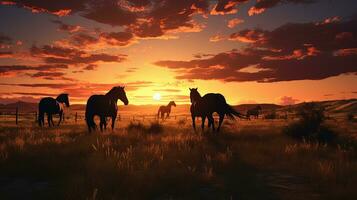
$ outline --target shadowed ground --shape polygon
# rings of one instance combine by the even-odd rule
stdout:
[[[62,127],[40,129],[31,123],[24,123],[17,127],[2,122],[0,129],[0,189],[1,199],[22,199],[31,197],[33,199],[96,199],[205,199],[331,199],[356,197],[354,186],[357,182],[357,176],[355,172],[357,165],[355,150],[347,150],[323,145],[297,142],[282,134],[281,130],[288,122],[284,120],[265,121],[261,120],[226,122],[220,135],[194,133],[191,129],[191,122],[184,119],[171,119],[162,124],[157,124],[153,121],[121,121],[114,132],[108,131],[103,134],[86,135],[85,124],[68,122]]]

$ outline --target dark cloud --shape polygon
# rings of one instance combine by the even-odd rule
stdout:
[[[66,24],[59,20],[52,20],[53,23],[58,24],[58,30],[67,32],[72,33],[77,32],[81,30],[81,26],[77,25],[72,25]]]
[[[73,1],[53,0],[49,1],[33,0],[11,0],[8,2],[13,2],[13,6],[14,5],[28,9],[35,13],[44,12],[60,16],[65,16],[85,9],[87,4],[93,0],[77,0]]]
[[[211,14],[214,15],[218,15],[233,14],[237,13],[237,9],[236,6],[240,3],[248,2],[250,0],[218,0],[211,11]]]
[[[27,96],[56,96],[59,94],[49,93],[33,92],[27,92],[29,93],[21,92],[14,92],[10,94],[22,95]]]
[[[12,43],[12,39],[9,37],[1,33],[0,34],[0,48],[1,46],[2,45],[7,44],[11,44]]]
[[[41,47],[33,46],[30,50],[32,56],[39,57],[43,59],[45,63],[52,64],[59,64],[74,65],[78,65],[85,64],[93,66],[96,62],[121,62],[126,59],[126,55],[121,54],[117,55],[112,55],[104,53],[96,54],[91,54],[87,52],[78,49],[72,48],[63,47],[55,46],[45,45]]]
[[[63,65],[60,64],[56,65],[42,65],[36,66],[18,65],[0,66],[0,75],[7,76],[17,76],[21,74],[29,76],[33,78],[40,78],[50,80],[61,80],[70,81],[74,81],[76,80],[71,78],[65,77],[65,72],[60,72],[59,70],[67,69],[68,67],[67,65]]]
[[[108,92],[112,87],[119,86],[125,86],[125,91],[133,91],[145,87],[149,87],[153,85],[153,82],[143,81],[135,81],[137,82],[119,83],[121,82],[115,83],[96,83],[80,82],[58,83],[24,83],[14,84],[4,83],[0,83],[0,85],[7,86],[29,87],[30,88],[43,88],[59,90],[63,92],[69,93],[71,97],[75,97],[85,99],[94,94],[102,94]]]
[[[326,23],[315,23],[287,24],[270,31],[266,31],[257,29],[241,31],[233,35],[246,38],[249,42],[247,47],[239,51],[234,50],[217,54],[211,57],[202,59],[196,59],[188,61],[173,61],[165,60],[156,62],[155,64],[161,66],[173,69],[179,74],[177,79],[195,79],[231,81],[247,81],[270,82],[298,80],[318,80],[347,73],[357,73],[357,19],[351,19],[351,20]]]
[[[100,23],[107,24],[114,26],[119,26],[128,25],[132,24],[136,22],[137,18],[136,14],[127,10],[124,9],[118,5],[118,1],[116,0],[96,0],[94,4],[89,5],[89,8],[81,15],[87,18],[96,21]]]
[[[297,4],[309,4],[317,2],[317,0],[257,0],[257,2],[254,6],[249,9],[248,14],[251,16],[257,14],[263,13],[266,9],[274,7],[281,4],[286,4],[290,3]]]
[[[100,34],[100,38],[106,42],[108,44],[118,46],[126,46],[132,43],[134,38],[133,34],[129,32],[112,32],[108,33],[104,33]]]
[[[62,16],[77,13],[85,18],[104,24],[115,26],[121,26],[125,28],[133,34],[139,37],[159,37],[164,35],[168,32],[180,32],[199,31],[202,27],[197,24],[193,19],[193,15],[207,13],[210,3],[208,0],[187,0],[183,1],[161,0],[85,0],[67,1],[53,0],[49,1],[27,0],[14,0],[15,5],[32,10],[34,13],[43,12],[50,13],[55,15]],[[230,10],[233,1],[226,2],[219,0],[219,10],[222,4],[224,10]],[[78,28],[72,27],[63,23],[56,21],[60,25],[60,29],[72,31]],[[81,38],[87,41],[92,41],[88,38]],[[77,37],[83,37],[82,34]]]
[[[72,81],[76,81],[76,79],[65,77],[66,74],[63,72],[54,72],[47,71],[43,72],[30,73],[27,73],[27,75],[33,78],[40,78],[48,80],[59,80]]]

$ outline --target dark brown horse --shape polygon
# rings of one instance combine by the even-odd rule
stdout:
[[[171,107],[174,106],[176,107],[176,105],[174,101],[170,101],[168,105],[166,106],[160,106],[158,112],[158,119],[160,116],[160,112],[161,114],[161,119],[163,120],[165,116],[165,112],[167,114],[166,117],[167,118],[169,118],[169,116],[171,112]]]
[[[105,129],[107,124],[106,121],[107,116],[112,118],[112,122],[111,126],[114,131],[114,127],[118,109],[117,104],[118,99],[120,99],[126,106],[129,103],[125,92],[124,87],[113,87],[107,94],[103,95],[93,95],[89,98],[87,102],[85,115],[88,128],[89,132],[96,129],[96,125],[94,121],[94,116],[96,115],[100,117],[100,130],[103,131],[103,126]]]
[[[191,106],[190,108],[193,126],[194,130],[196,130],[195,119],[197,117],[202,117],[202,132],[204,128],[205,119],[208,118],[208,127],[212,126],[212,130],[215,131],[213,114],[214,112],[218,113],[219,117],[219,124],[217,130],[219,132],[225,115],[232,119],[236,116],[243,117],[243,116],[226,103],[224,96],[218,93],[209,93],[201,97],[200,93],[198,92],[197,88],[190,88],[190,92]]]
[[[52,125],[53,127],[54,125],[54,124],[52,116],[54,114],[59,114],[60,118],[58,123],[57,125],[59,126],[62,120],[63,116],[64,106],[69,107],[69,103],[68,94],[60,94],[56,99],[49,97],[42,98],[39,103],[38,111],[39,111],[38,119],[38,123],[40,127],[44,126],[44,116],[45,112],[47,115],[47,119],[49,127]]]

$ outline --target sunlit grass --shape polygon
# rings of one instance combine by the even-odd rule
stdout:
[[[288,123],[280,120],[274,121],[238,121],[225,123],[222,133],[216,134],[209,131],[204,133],[191,131],[191,122],[185,119],[177,119],[158,124],[156,121],[124,121],[113,131],[107,130],[103,133],[87,134],[84,124],[67,124],[61,127],[39,129],[33,123],[18,127],[10,126],[0,128],[0,163],[1,177],[19,178],[33,181],[38,180],[50,183],[43,191],[30,193],[36,197],[49,197],[45,194],[55,194],[60,198],[78,199],[139,198],[203,198],[210,196],[219,199],[227,199],[241,195],[257,198],[270,197],[285,197],[290,192],[273,189],[271,179],[277,179],[276,172],[303,179],[303,186],[320,195],[321,199],[357,196],[353,186],[357,184],[357,161],[355,148],[345,148],[343,144],[335,146],[304,141],[300,142],[286,136],[280,131]],[[9,191],[1,191],[10,197]]]

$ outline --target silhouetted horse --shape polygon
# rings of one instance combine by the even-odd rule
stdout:
[[[42,98],[39,103],[39,107],[38,109],[39,113],[38,118],[38,123],[41,128],[44,124],[44,116],[45,112],[47,115],[47,119],[49,127],[52,125],[53,127],[54,125],[52,115],[55,114],[59,114],[60,118],[58,124],[59,127],[63,117],[64,103],[66,107],[69,107],[69,103],[68,94],[60,94],[56,99],[49,97]]]
[[[200,93],[198,92],[197,88],[190,88],[190,92],[191,106],[190,108],[193,126],[194,130],[196,130],[195,119],[197,117],[202,117],[202,132],[204,129],[204,125],[206,117],[208,118],[208,127],[212,126],[212,130],[215,131],[213,114],[214,112],[218,113],[219,117],[219,124],[217,130],[219,133],[225,114],[232,119],[234,119],[234,116],[243,117],[243,116],[226,103],[224,96],[218,93],[214,94],[215,93],[209,93],[201,97]]]
[[[114,130],[114,126],[117,115],[118,108],[117,106],[117,102],[119,98],[126,106],[129,103],[125,92],[124,87],[113,87],[107,94],[103,95],[93,95],[89,98],[87,102],[85,115],[88,128],[88,129],[90,133],[92,129],[94,130],[96,129],[96,125],[94,121],[94,116],[96,115],[100,117],[100,130],[103,131],[103,125],[105,129],[106,127],[106,117],[111,117],[112,119],[112,130]]]
[[[255,119],[258,119],[259,117],[259,115],[262,109],[260,105],[259,105],[254,108],[247,110],[247,111],[246,115],[249,120],[251,119],[250,116],[254,116]]]
[[[160,116],[160,112],[161,114],[161,119],[163,120],[166,112],[167,115],[166,118],[169,118],[169,116],[171,112],[171,106],[175,106],[176,108],[176,105],[174,101],[170,101],[168,105],[166,106],[160,106],[159,110],[158,111],[158,119]]]

